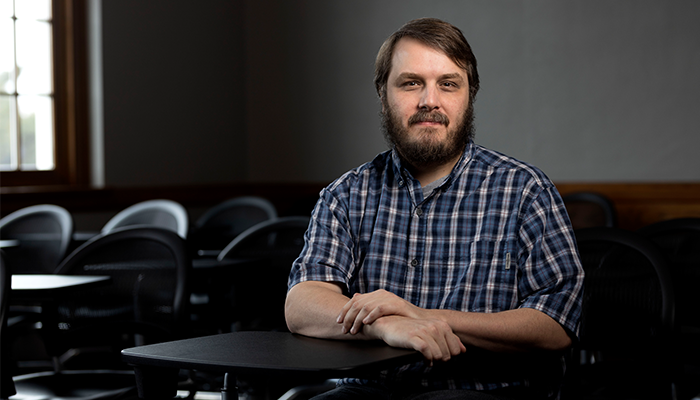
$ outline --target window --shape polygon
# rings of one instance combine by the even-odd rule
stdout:
[[[0,4],[0,182],[1,186],[73,185],[87,182],[87,153],[81,149],[87,149],[87,102],[85,47],[85,13],[76,0],[3,0]]]

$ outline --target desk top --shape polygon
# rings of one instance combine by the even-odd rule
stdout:
[[[68,292],[74,289],[81,288],[79,289],[106,284],[112,279],[108,276],[83,276],[43,274],[13,274],[11,278],[12,297],[50,297],[60,292]]]
[[[270,373],[281,372],[290,373],[295,372],[320,374],[329,377],[342,377],[354,374],[380,370],[422,360],[422,355],[416,351],[391,347],[381,342],[325,340],[306,337],[285,332],[252,332],[244,331],[182,340],[138,347],[122,350],[122,358],[125,362],[138,365],[169,368],[194,369],[211,372]]]
[[[0,248],[7,248],[16,247],[20,245],[20,241],[19,240],[11,239],[3,239],[1,240],[0,241]]]

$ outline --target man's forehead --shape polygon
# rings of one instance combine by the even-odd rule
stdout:
[[[389,75],[403,75],[418,74],[420,68],[430,67],[438,69],[445,75],[449,75],[453,76],[458,75],[467,80],[467,71],[461,67],[441,49],[435,47],[413,38],[401,38],[396,44],[393,50],[391,68]]]

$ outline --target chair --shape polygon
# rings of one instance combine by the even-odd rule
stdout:
[[[19,376],[14,379],[18,394],[12,400],[29,399],[37,395],[55,397],[82,399],[135,394],[136,382],[130,367],[121,361],[120,351],[124,348],[187,337],[188,303],[188,280],[191,264],[183,239],[174,232],[160,228],[134,226],[119,228],[90,240],[73,252],[56,270],[57,274],[96,275],[107,275],[111,277],[110,285],[83,290],[78,296],[57,300],[54,308],[45,313],[46,344],[50,354],[58,357],[60,370]]]
[[[222,265],[206,276],[200,276],[206,282],[198,282],[198,287],[206,289],[209,300],[205,314],[201,315],[203,324],[215,323],[217,333],[241,330],[287,330],[284,315],[284,303],[287,287],[287,280],[293,261],[299,256],[304,244],[304,235],[309,223],[309,217],[292,216],[272,219],[257,224],[241,233],[224,248],[217,257],[218,263]]]
[[[598,226],[613,227],[617,227],[617,219],[615,205],[610,199],[601,194],[593,192],[576,192],[562,196],[565,205],[574,229],[578,229]]]
[[[684,367],[677,379],[679,399],[689,399],[700,394],[700,300],[697,293],[700,282],[700,218],[679,218],[655,223],[641,229],[637,232],[652,241],[659,247],[669,263],[676,299],[676,349],[675,353],[678,364]]]
[[[4,251],[0,250],[0,399],[5,399],[16,393],[12,379],[12,371],[10,365],[10,360],[8,356],[8,344],[6,340],[6,329],[10,298],[11,284],[11,274],[9,268],[5,262],[5,255]]]
[[[11,270],[16,273],[52,273],[67,254],[74,230],[73,220],[71,214],[63,208],[55,205],[36,205],[21,209],[10,214],[0,220],[0,239],[16,239],[20,241],[20,246],[5,249],[7,262]]]
[[[245,196],[227,200],[213,207],[207,211],[196,221],[194,229],[188,240],[194,250],[199,252],[200,256],[211,254],[217,256],[221,250],[242,232],[256,224],[271,219],[277,218],[277,212],[273,204],[264,198],[253,196]]]
[[[633,232],[615,228],[600,227],[577,230],[576,235],[582,264],[585,272],[583,309],[580,327],[580,339],[573,348],[572,359],[569,363],[562,399],[649,399],[660,400],[672,398],[672,377],[669,351],[674,319],[674,299],[673,288],[666,261],[654,244]]]
[[[175,232],[184,239],[187,238],[189,219],[186,209],[179,203],[169,200],[150,200],[135,204],[121,211],[111,218],[102,228],[101,233],[105,234],[110,232],[117,228],[135,225],[145,225],[164,228]]]

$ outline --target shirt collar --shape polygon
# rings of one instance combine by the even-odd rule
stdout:
[[[440,186],[445,191],[456,177],[460,176],[467,166],[472,158],[474,150],[474,143],[470,140],[465,147],[465,149],[460,158],[453,168],[451,172]],[[404,168],[401,163],[401,160],[395,148],[392,148],[392,160],[397,182],[402,185],[405,179],[413,179],[409,171]]]

